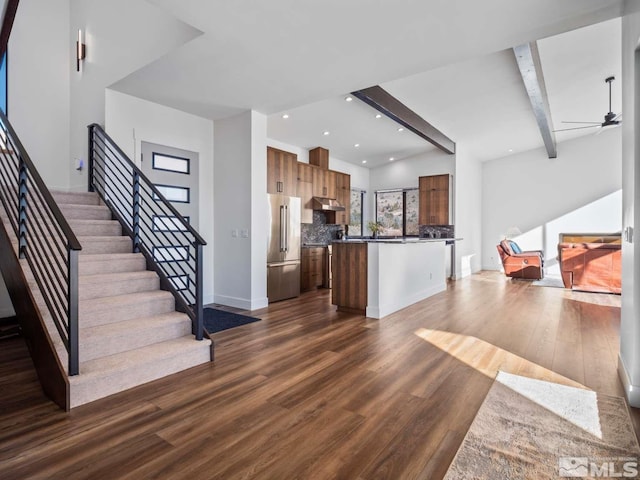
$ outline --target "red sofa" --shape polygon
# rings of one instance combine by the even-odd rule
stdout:
[[[603,241],[599,242],[562,242],[558,244],[558,258],[563,281],[565,288],[594,292],[621,293],[621,243]]]

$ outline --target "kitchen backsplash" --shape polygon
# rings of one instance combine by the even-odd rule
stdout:
[[[342,229],[341,225],[326,224],[326,217],[322,212],[314,211],[313,214],[313,224],[301,224],[301,235],[302,245],[311,243],[316,244],[329,244],[332,240],[336,239],[338,230]]]
[[[419,225],[419,234],[420,238],[454,238],[454,225]]]

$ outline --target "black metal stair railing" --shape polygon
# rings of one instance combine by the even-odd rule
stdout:
[[[78,311],[78,254],[82,247],[39,174],[5,115],[0,110],[0,200],[13,230],[18,239],[19,257],[26,260],[56,328],[68,353],[68,375],[77,375],[79,370]]]
[[[192,319],[192,332],[198,341],[203,339],[203,246],[207,244],[198,233],[177,211],[155,186],[115,143],[98,124],[88,125],[89,135],[89,191],[96,191],[111,210],[133,241],[133,251],[143,253],[147,260],[147,264],[159,274],[162,288],[169,291],[174,295],[178,309],[186,313]]]

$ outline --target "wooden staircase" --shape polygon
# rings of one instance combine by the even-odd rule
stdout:
[[[159,277],[155,272],[146,270],[146,261],[142,253],[132,253],[132,242],[128,236],[123,236],[120,224],[112,218],[110,210],[100,202],[96,193],[70,193],[52,191],[53,196],[82,246],[79,258],[79,346],[80,374],[69,378],[69,406],[72,408],[209,361],[212,357],[211,340],[196,341],[191,332],[191,319],[185,314],[175,311],[175,301],[171,293],[161,290]],[[62,365],[67,365],[67,351],[63,348],[56,348]],[[52,339],[57,334],[50,332]]]

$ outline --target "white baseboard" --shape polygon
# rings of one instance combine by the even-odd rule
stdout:
[[[257,299],[251,299],[241,298],[223,295],[214,294],[213,303],[239,308],[246,310],[254,310],[268,306],[268,300],[266,297]]]
[[[635,408],[640,408],[640,385],[634,385],[631,383],[631,379],[625,366],[622,358],[619,354],[618,359],[618,374],[623,385],[624,391],[629,405]]]

